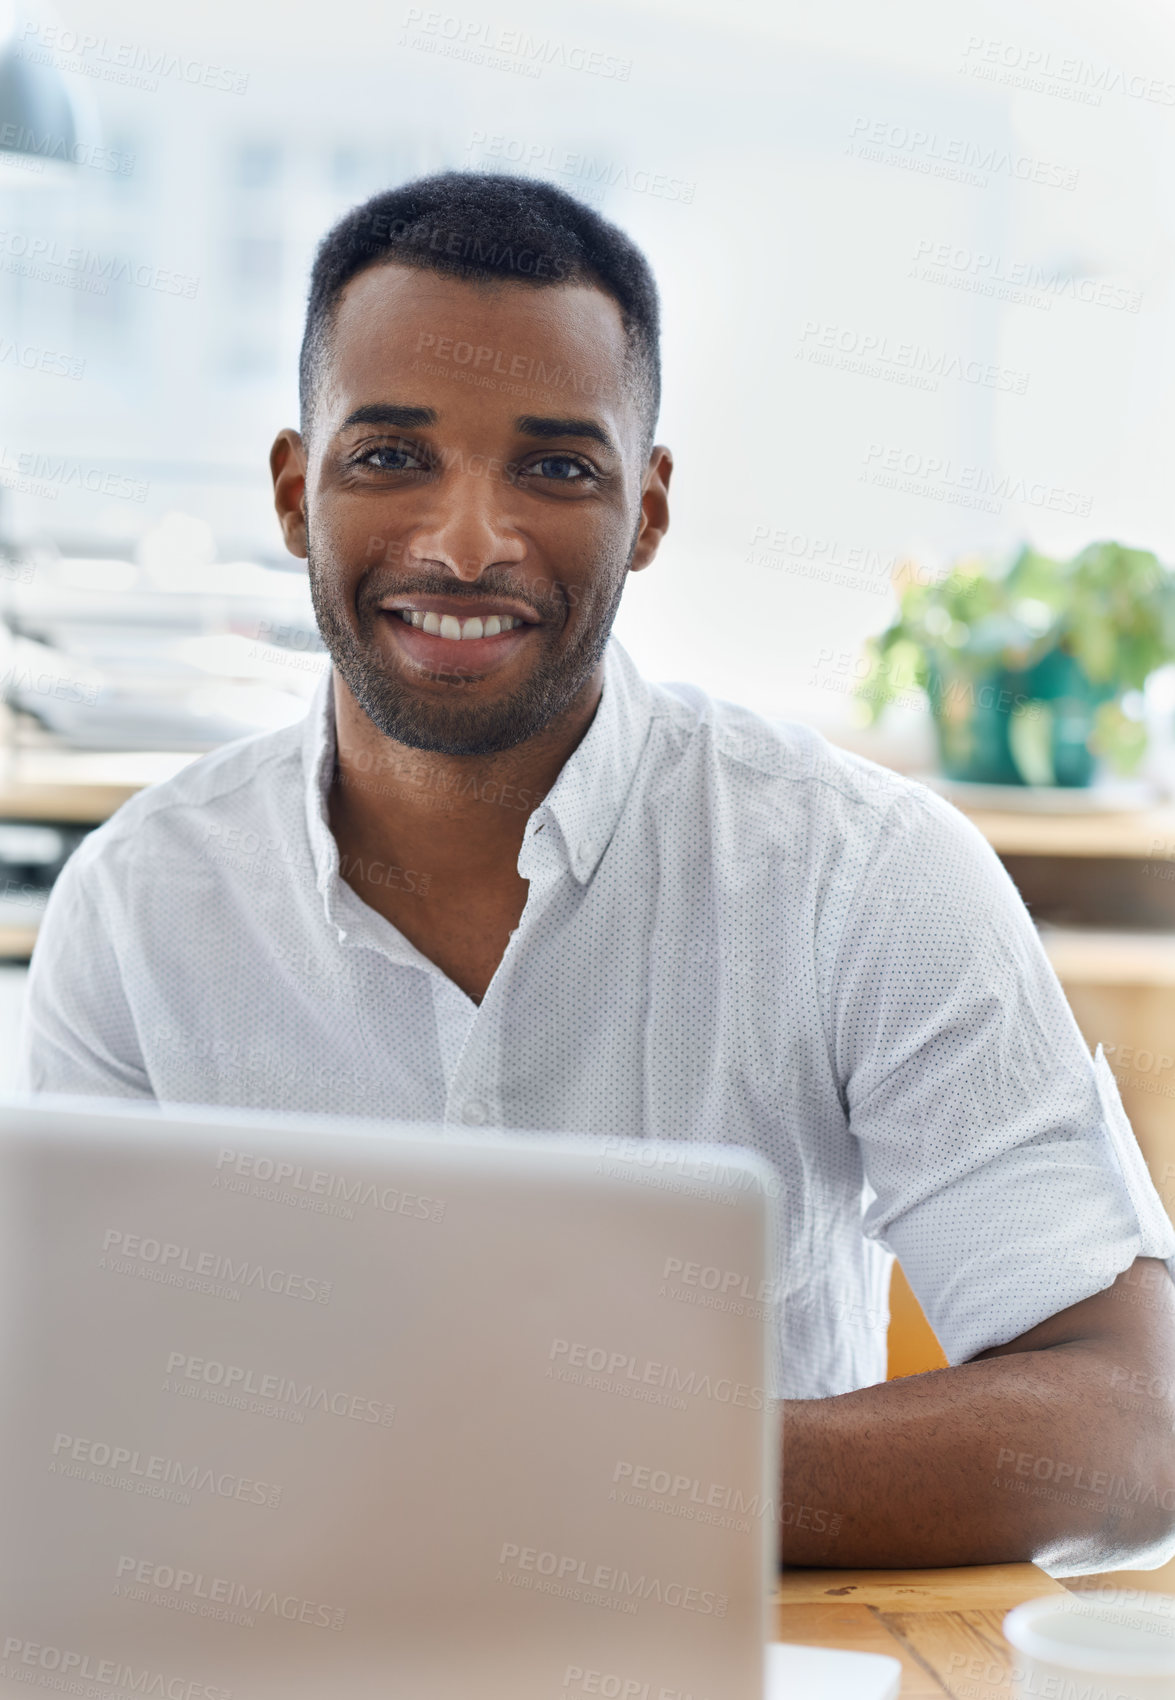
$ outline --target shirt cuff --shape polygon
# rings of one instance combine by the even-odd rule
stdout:
[[[1098,1094],[1113,1152],[1125,1187],[1138,1220],[1143,1248],[1136,1255],[1163,1258],[1175,1281],[1175,1229],[1158,1194],[1122,1104],[1118,1087],[1104,1054],[1103,1045],[1099,1041],[1094,1057],[1094,1071]]]
[[[1079,1142],[1046,1137],[1008,1150],[883,1225],[866,1221],[866,1233],[896,1254],[951,1365],[961,1363],[994,1346],[1004,1345],[1050,1317],[1111,1285],[1139,1257],[1163,1258],[1175,1278],[1175,1232],[1162,1207],[1118,1097],[1116,1085],[1104,1058],[1094,1066],[1102,1115],[1100,1126]]]

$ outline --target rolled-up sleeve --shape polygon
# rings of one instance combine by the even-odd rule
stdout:
[[[1092,1059],[1023,902],[998,858],[972,823],[925,787],[911,787],[891,804],[861,869],[843,934],[834,986],[836,1065],[871,1192],[863,1231],[897,1256],[951,1364],[1015,1338],[1050,1316],[1106,1287],[1139,1256],[1164,1258],[1175,1277],[1175,1233],[1149,1176],[1100,1045]]]

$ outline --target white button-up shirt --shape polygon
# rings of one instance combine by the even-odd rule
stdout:
[[[343,880],[326,807],[337,750],[329,673],[300,726],[227,745],[132,799],[78,848],[53,889],[32,961],[19,1078],[24,1088],[462,1125],[752,1146],[779,1176],[782,1314],[775,1391],[798,1398],[828,1395],[884,1379],[888,1276],[896,1252],[952,1363],[1006,1340],[1107,1285],[1140,1254],[1175,1258],[1175,1235],[1147,1174],[1101,1049],[1092,1061],[1022,902],[992,849],[964,816],[925,787],[833,746],[809,727],[773,724],[689,686],[650,687],[613,639],[600,706],[584,738],[528,821],[517,870],[530,884],[523,918],[479,1007]],[[365,871],[427,901],[461,907],[461,894],[393,864]],[[486,807],[528,807],[530,798],[482,791]]]

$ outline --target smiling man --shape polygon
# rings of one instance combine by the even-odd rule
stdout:
[[[445,218],[468,223],[422,241],[396,205],[361,209],[325,242],[315,274],[303,354],[303,431],[281,433],[271,455],[277,505],[289,549],[307,557],[317,619],[333,660],[338,763],[330,804],[331,829],[360,894],[473,1001],[480,1004],[524,911],[529,886],[517,863],[530,808],[549,790],[590,724],[601,696],[604,652],[627,574],[651,562],[666,526],[670,454],[650,447],[659,393],[656,291],[634,254],[620,301],[587,279],[573,246],[555,231],[527,230],[513,244],[501,238],[502,198],[518,196],[511,179],[482,210],[461,177],[448,182]],[[486,272],[454,276],[446,247],[475,247],[488,257]],[[382,875],[389,858],[427,878],[430,902]],[[362,266],[381,228],[400,263]],[[452,800],[442,823],[436,797]]]
[[[1147,1176],[1102,1054],[1092,1062],[1022,903],[993,852],[964,818],[924,787],[687,686],[650,687],[609,634],[628,574],[651,564],[667,527],[671,455],[653,442],[659,404],[658,297],[646,261],[622,233],[559,189],[529,180],[455,173],[414,182],[356,209],[325,239],[314,268],[303,351],[301,431],[282,430],[270,456],[285,544],[308,563],[317,618],[333,664],[302,727],[228,745],[130,802],[75,853],[52,893],[30,975],[21,1082],[32,1089],[753,1146],[780,1175],[782,1317],[773,1390],[787,1402],[782,1555],[789,1563],[916,1566],[1036,1559],[1060,1574],[1164,1561],[1175,1544],[1175,1235]],[[953,1367],[900,1382],[884,1382],[889,1252],[899,1255]]]

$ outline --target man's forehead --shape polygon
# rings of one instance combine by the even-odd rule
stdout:
[[[333,353],[341,379],[358,372],[370,377],[372,364],[399,364],[406,358],[469,366],[472,370],[521,377],[522,369],[540,362],[546,372],[560,364],[568,370],[567,382],[590,393],[615,392],[622,388],[626,361],[626,338],[619,306],[609,295],[586,281],[538,285],[498,279],[467,281],[417,267],[381,263],[351,278],[342,294],[334,320]]]

